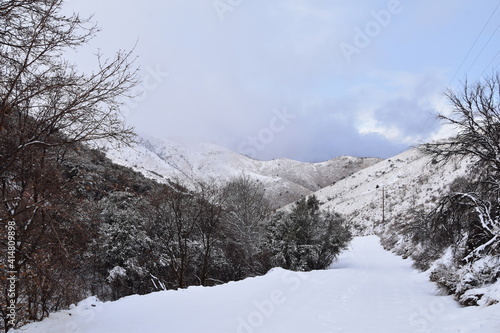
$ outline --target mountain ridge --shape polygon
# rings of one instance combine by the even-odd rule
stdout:
[[[263,161],[255,160],[222,147],[209,143],[163,139],[142,136],[138,138],[137,143],[130,147],[123,147],[116,149],[108,149],[107,156],[117,164],[128,166],[148,177],[160,182],[174,180],[188,186],[200,181],[206,182],[227,180],[244,174],[257,181],[261,182],[266,190],[266,196],[270,199],[272,208],[276,209],[334,183],[358,171],[381,161],[379,158],[362,158],[347,156],[341,156],[323,162],[313,163],[301,162],[285,158]]]
[[[384,220],[387,221],[404,216],[411,210],[432,208],[438,198],[449,192],[449,186],[456,178],[465,176],[469,170],[470,160],[466,159],[436,167],[431,157],[423,154],[418,148],[412,148],[402,153],[372,165],[349,176],[330,186],[325,187],[315,192],[321,203],[321,209],[333,209],[349,217],[356,228],[358,234],[364,235],[373,234]]]

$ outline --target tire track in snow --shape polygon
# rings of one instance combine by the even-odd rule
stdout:
[[[358,294],[360,289],[368,282],[368,273],[364,270],[359,270],[359,274],[355,275],[356,279],[350,281],[347,288],[338,295],[338,293],[329,300],[328,307],[329,310],[324,313],[318,315],[318,319],[325,330],[324,333],[345,332],[345,328],[340,321],[346,314],[357,310],[352,307],[353,305],[351,300]],[[355,252],[351,253],[344,255],[341,261],[346,262],[345,267],[341,266],[331,269],[331,275],[323,281],[325,289],[338,283],[338,279],[337,275],[344,273],[349,274],[348,271],[343,272],[342,269],[357,269],[348,263],[353,260],[355,260],[361,264],[361,266],[366,266],[368,262],[365,254],[356,253],[354,248],[350,250]],[[331,291],[332,295],[336,293],[336,289]]]

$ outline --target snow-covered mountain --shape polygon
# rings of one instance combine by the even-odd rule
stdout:
[[[499,280],[485,287],[480,306],[462,308],[454,301],[453,296],[444,296],[437,286],[429,281],[431,270],[419,272],[412,268],[413,261],[383,250],[378,236],[355,237],[350,249],[340,255],[339,260],[323,271],[295,272],[274,268],[265,275],[212,287],[192,286],[186,289],[163,291],[140,296],[134,295],[112,302],[101,302],[93,296],[70,308],[53,314],[41,322],[32,323],[14,332],[63,332],[67,331],[90,332],[259,332],[263,331],[282,332],[411,332],[497,332],[500,327],[499,307],[500,289]],[[357,228],[358,233],[367,235],[383,230],[384,225],[402,220],[414,209],[432,207],[438,199],[449,191],[450,184],[458,177],[467,175],[471,161],[465,160],[445,165],[437,164],[414,148],[387,160],[341,157],[327,162],[311,164],[282,159],[264,162],[250,159],[215,145],[148,139],[132,147],[109,151],[107,155],[120,164],[130,166],[151,178],[164,181],[168,178],[177,178],[188,183],[196,180],[225,179],[244,173],[264,183],[268,191],[283,191],[295,187],[309,193],[318,188],[315,193],[324,209],[332,209],[345,215]]]
[[[438,198],[446,194],[453,180],[468,173],[469,160],[437,166],[429,156],[424,156],[418,149],[414,148],[388,159],[382,161],[355,173],[331,185],[321,189],[315,193],[322,204],[322,209],[331,209],[346,215],[356,227],[359,234],[372,234],[377,224],[382,223],[383,216],[386,221],[391,221],[408,213],[412,209],[432,207]]]
[[[211,180],[222,181],[244,174],[262,183],[274,208],[280,207],[296,200],[302,196],[308,195],[324,187],[332,184],[356,172],[379,162],[379,158],[361,158],[345,156],[339,157],[320,163],[305,163],[287,159],[277,159],[269,161],[258,161],[236,153],[228,149],[213,144],[167,139],[140,137],[136,145],[114,149],[109,149],[107,154],[115,163],[131,167],[148,177],[164,183],[167,179],[176,180],[188,185],[201,180],[206,182]]]

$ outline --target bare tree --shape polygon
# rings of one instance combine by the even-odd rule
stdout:
[[[489,189],[498,193],[500,188],[500,86],[500,77],[498,73],[470,86],[465,82],[462,92],[456,92],[449,90],[446,94],[452,105],[453,109],[452,114],[448,116],[443,114],[438,117],[445,122],[454,126],[458,133],[455,137],[443,142],[424,144],[422,148],[425,153],[432,155],[436,162],[446,162],[452,159],[469,157],[473,158],[480,176]]]
[[[6,301],[11,303],[20,311],[26,308],[29,295],[20,295],[19,280],[28,279],[31,271],[38,266],[38,276],[45,274],[45,282],[58,274],[53,268],[39,269],[38,261],[49,262],[54,249],[67,253],[69,243],[60,239],[56,248],[52,237],[61,236],[58,229],[69,229],[60,221],[64,212],[59,209],[67,198],[66,186],[60,167],[67,149],[74,147],[77,143],[105,139],[129,142],[133,139],[133,131],[123,124],[119,110],[121,99],[125,97],[138,80],[131,53],[120,51],[112,58],[97,57],[98,62],[97,69],[93,72],[85,74],[78,71],[77,67],[64,59],[64,53],[90,41],[98,31],[97,27],[76,14],[65,16],[60,13],[64,0],[5,0],[0,3],[0,226],[11,233],[0,237],[0,247],[7,250],[10,243],[16,256],[3,259],[2,271],[6,272],[8,262],[16,293],[3,292]],[[6,303],[2,302],[2,313],[6,330],[15,325],[12,321],[8,321]],[[36,298],[32,305],[37,318],[41,304]],[[48,307],[42,310],[42,316],[47,315]],[[44,298],[51,297],[49,287]]]
[[[197,202],[199,197],[194,193],[179,185],[175,185],[171,188],[166,186],[157,194],[152,203],[153,205],[152,219],[154,225],[151,230],[152,238],[158,240],[156,246],[156,255],[163,257],[162,261],[168,262],[166,282],[172,281],[174,288],[184,288],[193,283],[194,269],[194,265],[195,259],[199,253],[199,247],[196,238],[197,225],[199,224],[201,213],[200,207]]]
[[[128,141],[132,138],[132,130],[124,125],[120,118],[120,98],[126,96],[128,91],[137,84],[137,73],[129,52],[119,51],[114,58],[107,59],[98,54],[98,68],[90,74],[81,74],[74,65],[63,59],[64,52],[82,45],[90,41],[98,31],[97,27],[89,24],[89,19],[83,19],[74,13],[70,18],[59,14],[64,0],[32,1],[6,0],[0,6],[0,128],[2,132],[8,129],[19,133],[19,141],[7,151],[1,151],[0,175],[2,174],[19,153],[31,145],[44,146],[53,146],[100,139],[112,139]],[[34,122],[34,126],[26,126],[30,122]]]
[[[461,190],[450,194],[442,199],[438,207],[430,216],[430,227],[432,238],[440,237],[436,242],[441,243],[445,246],[452,246],[459,241],[457,237],[464,237],[465,248],[460,250],[464,252],[460,259],[467,261],[472,261],[485,254],[498,255],[500,246],[500,226],[499,222],[500,208],[499,196],[500,192],[500,76],[496,74],[472,85],[465,84],[461,92],[448,91],[447,95],[454,109],[450,116],[440,115],[439,117],[447,123],[455,126],[458,134],[454,137],[443,142],[426,144],[421,147],[423,151],[433,157],[434,161],[442,163],[448,162],[453,159],[471,158],[474,163],[473,174],[468,185]]]
[[[264,196],[265,190],[262,185],[255,181],[251,180],[249,176],[244,175],[229,180],[222,189],[224,199],[222,203],[224,210],[224,218],[223,231],[225,238],[224,245],[227,259],[230,264],[231,270],[228,280],[235,280],[254,275],[259,273],[258,260],[262,240],[263,223],[269,212],[270,205],[268,201]]]
[[[198,196],[197,201],[197,205],[200,213],[197,225],[201,246],[201,250],[197,273],[197,277],[201,285],[208,285],[214,282],[219,282],[218,280],[211,277],[211,273],[216,269],[214,261],[215,252],[221,247],[223,237],[222,228],[224,212],[222,206],[224,198],[219,186],[213,182],[205,183],[200,182],[197,187]]]

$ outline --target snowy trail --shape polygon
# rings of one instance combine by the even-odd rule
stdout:
[[[218,333],[229,332],[246,333],[269,332],[299,333],[368,332],[483,332],[500,332],[500,304],[484,308],[462,308],[448,296],[440,296],[435,285],[428,281],[427,275],[411,269],[411,261],[403,259],[383,250],[376,236],[354,238],[351,250],[344,253],[330,270],[301,273],[275,269],[263,276],[210,288],[192,287],[185,290],[160,292],[142,296],[130,296],[115,302],[100,303],[91,298],[82,302],[75,308],[52,315],[41,323],[32,324],[16,332],[20,333],[47,332],[109,333],[116,332],[159,332],[184,333],[211,332]]]

